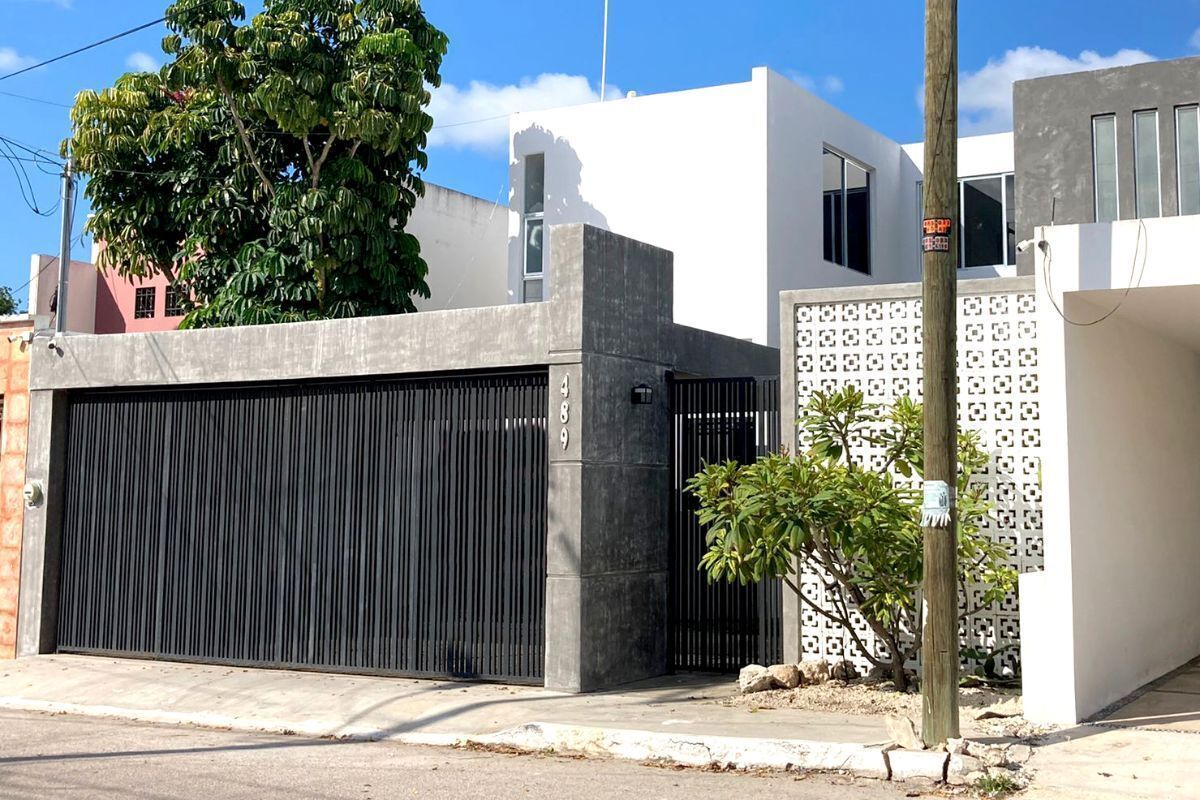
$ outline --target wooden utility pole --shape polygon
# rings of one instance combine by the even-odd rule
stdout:
[[[955,492],[957,468],[956,459],[957,394],[956,379],[956,294],[958,238],[957,144],[957,0],[926,0],[925,125],[922,244],[923,272],[924,499],[922,517],[924,548],[922,675],[923,716],[922,739],[931,748],[959,736],[958,689],[959,655]]]

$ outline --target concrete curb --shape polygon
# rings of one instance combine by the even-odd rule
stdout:
[[[157,724],[188,725],[253,733],[291,734],[316,738],[385,741],[428,746],[474,746],[506,748],[531,753],[548,751],[698,767],[715,764],[728,768],[839,772],[881,780],[945,781],[956,765],[947,752],[903,750],[871,745],[798,740],[695,735],[532,722],[490,734],[407,732],[389,733],[368,727],[338,726],[317,720],[291,721],[163,710],[152,710],[0,697],[0,709],[121,719]]]
[[[912,780],[939,782],[947,780],[951,771],[962,771],[961,765],[952,770],[949,753],[942,751],[918,751],[868,745],[799,740],[748,738],[718,736],[690,736],[649,731],[612,729],[541,723],[531,723],[482,737],[468,737],[468,742],[485,746],[501,746],[529,752],[553,751],[589,755],[600,755],[629,760],[669,763],[697,767],[716,764],[726,768],[841,772],[874,779],[903,781]]]

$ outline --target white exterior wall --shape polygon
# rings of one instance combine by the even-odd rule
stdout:
[[[1021,576],[1025,716],[1038,721],[1070,723],[1086,718],[1200,653],[1200,492],[1200,461],[1200,320],[1194,312],[1200,305],[1194,254],[1200,251],[1200,218],[1187,217],[1039,228],[1050,247],[1036,253],[1040,350],[1043,364],[1045,573]],[[1064,321],[1055,305],[1074,323]]]
[[[747,83],[625,99],[516,115],[511,119],[511,202],[509,288],[519,302],[523,260],[520,210],[524,207],[524,156],[545,153],[545,227],[567,223],[585,223],[674,252],[675,319],[677,323],[761,342],[767,341],[765,306],[766,291],[765,84],[757,80]],[[544,291],[549,298],[555,277],[547,272]],[[547,236],[545,263],[550,264],[553,236]]]
[[[903,282],[920,280],[917,231],[916,184],[921,175],[897,143],[851,118],[781,75],[764,70],[755,70],[755,80],[765,80],[768,90],[767,190],[769,222],[768,245],[768,296],[764,298],[770,330],[778,330],[779,292],[786,290]],[[869,169],[871,185],[871,255],[869,276],[823,259],[822,152],[827,147]]]
[[[920,179],[920,145],[904,147],[843,113],[779,74],[757,67],[747,83],[625,99],[515,115],[510,123],[511,220],[509,230],[509,290],[514,300],[521,298],[524,157],[546,153],[546,225],[583,222],[673,251],[675,258],[675,322],[773,345],[778,343],[778,293],[785,290],[913,281],[920,277],[916,184]],[[825,146],[851,158],[871,171],[872,274],[865,275],[822,259],[822,150]],[[963,139],[960,160],[966,175],[1012,171],[1012,134]],[[984,277],[997,271],[973,270],[969,277]],[[553,275],[547,275],[544,292],[552,291]]]
[[[67,307],[67,331],[74,333],[93,333],[95,329],[95,312],[98,271],[93,263],[73,260],[68,278]],[[54,326],[54,319],[50,309],[51,300],[55,294],[59,277],[59,263],[57,257],[43,254],[36,254],[31,257],[28,310],[39,322],[49,320],[48,324]]]
[[[509,302],[507,275],[508,208],[498,201],[489,201],[427,182],[425,196],[419,199],[406,227],[420,242],[422,255],[428,266],[427,283],[432,294],[429,299],[415,298],[416,307],[422,311],[457,309],[505,304]]]

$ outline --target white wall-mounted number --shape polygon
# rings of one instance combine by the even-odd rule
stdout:
[[[560,394],[564,398],[561,403],[559,416],[560,422],[563,426],[560,432],[560,443],[564,451],[568,449],[570,438],[568,430],[566,426],[570,420],[570,386],[569,375],[564,375],[560,387]]]

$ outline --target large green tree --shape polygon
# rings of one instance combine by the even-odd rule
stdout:
[[[233,0],[178,0],[165,11],[171,33],[162,43],[170,61],[157,73],[128,73],[103,92],[81,92],[72,111],[73,133],[68,142],[95,213],[87,226],[95,238],[106,243],[100,266],[128,278],[164,272],[191,301],[184,327],[201,327],[413,312],[413,296],[429,296],[418,241],[403,229],[424,186],[420,174],[427,166],[425,147],[432,120],[426,111],[447,45],[447,37],[427,21],[418,0],[266,0],[263,11],[246,24],[244,6]]]

